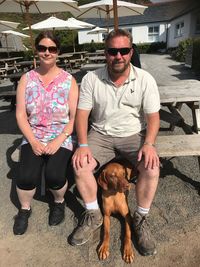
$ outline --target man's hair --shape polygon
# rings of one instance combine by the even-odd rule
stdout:
[[[41,31],[37,37],[36,36],[35,43],[35,47],[37,47],[41,40],[45,38],[47,38],[53,41],[56,45],[59,51],[60,49],[60,41],[56,35],[51,31],[42,31],[42,33]]]
[[[127,37],[129,39],[130,43],[130,47],[132,47],[132,43],[133,41],[132,36],[129,31],[128,31],[124,29],[116,29],[118,30],[114,30],[110,32],[107,36],[105,40],[105,46],[107,49],[108,45],[108,44],[110,41],[111,40],[116,37]]]

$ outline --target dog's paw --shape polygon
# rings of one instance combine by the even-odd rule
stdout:
[[[108,245],[102,244],[98,251],[98,255],[100,260],[104,260],[108,258],[109,254],[109,249]]]
[[[132,263],[134,259],[134,252],[132,246],[127,246],[124,248],[123,259],[126,263]]]

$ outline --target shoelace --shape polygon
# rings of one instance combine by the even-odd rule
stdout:
[[[147,237],[149,237],[149,233],[146,229],[146,226],[149,226],[149,223],[147,221],[145,216],[144,215],[138,225],[139,231],[143,232]]]
[[[92,212],[88,212],[87,210],[82,213],[82,218],[80,222],[80,224],[81,226],[85,224],[89,225],[87,226],[91,225],[91,223],[94,217],[94,214]]]

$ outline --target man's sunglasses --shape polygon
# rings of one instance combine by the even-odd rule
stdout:
[[[39,45],[36,47],[37,51],[42,53],[46,52],[47,48],[49,52],[49,53],[56,54],[58,52],[58,48],[55,46],[51,46],[47,47],[43,45]]]
[[[126,47],[122,48],[107,48],[107,53],[112,56],[116,56],[118,53],[119,52],[122,56],[125,55],[130,54],[128,53],[132,50],[130,49],[132,48]]]

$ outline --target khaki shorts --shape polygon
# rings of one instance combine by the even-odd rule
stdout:
[[[126,137],[114,137],[102,134],[97,132],[92,129],[91,129],[88,135],[88,143],[94,157],[98,163],[98,167],[95,171],[99,169],[102,166],[110,161],[115,158],[124,158],[128,160],[131,164],[136,165],[137,161],[137,155],[139,150],[144,142],[145,135],[145,131],[140,131],[142,132]]]

